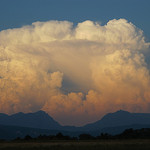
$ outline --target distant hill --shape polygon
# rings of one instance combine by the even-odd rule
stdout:
[[[4,114],[0,113],[0,124],[3,125],[17,126],[26,127],[35,128],[48,129],[52,129],[50,130],[54,129],[55,130],[62,129],[62,126],[46,113],[43,111],[37,111],[39,112],[31,113],[27,113],[27,114],[20,112],[9,116],[9,115]]]
[[[81,128],[84,130],[102,130],[104,128],[116,127],[121,126],[127,126],[138,125],[142,125],[146,126],[150,125],[150,113],[131,113],[126,111],[120,110],[118,111],[113,113],[109,113],[105,115],[102,119],[93,123],[86,125]]]
[[[8,115],[1,113],[0,114],[0,138],[4,137],[5,134],[7,138],[12,136],[10,135],[14,135],[11,137],[16,137],[17,135],[21,137],[22,137],[26,134],[29,134],[34,136],[40,134],[45,134],[47,133],[52,135],[52,134],[60,132],[64,133],[66,135],[73,136],[77,136],[82,133],[88,133],[95,136],[100,135],[100,133],[108,133],[113,135],[118,134],[122,132],[126,129],[133,128],[133,129],[150,128],[150,114],[148,113],[131,113],[126,111],[120,110],[118,111],[113,113],[109,113],[105,115],[102,119],[90,124],[81,127],[67,126],[63,126],[56,122],[53,118],[43,111],[39,111],[34,113],[26,113],[28,114],[22,113],[17,113],[12,115]]]
[[[132,129],[130,128],[135,129],[150,128],[150,125],[146,124],[148,125],[142,124],[133,124],[131,125],[126,126],[122,126],[108,127],[104,128],[100,130],[100,133],[107,133],[111,135],[114,135],[119,134],[126,130],[127,129]],[[92,135],[97,135],[97,134],[93,132]]]
[[[27,135],[29,135],[33,137],[36,137],[40,135],[40,134],[44,135],[48,135],[50,134],[52,135],[58,133],[58,132],[59,131],[55,130],[39,129],[35,128],[22,127],[16,126],[0,125],[0,139],[5,139],[9,140],[10,139],[14,139],[18,137],[23,138]]]

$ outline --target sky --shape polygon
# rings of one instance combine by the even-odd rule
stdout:
[[[104,114],[122,109],[132,112],[150,112],[150,56],[150,22],[149,18],[150,11],[149,7],[150,1],[148,0],[56,0],[0,0],[0,112],[11,114],[22,111],[26,113],[41,110],[45,111],[56,120],[63,125],[74,125],[79,126],[99,120]]]

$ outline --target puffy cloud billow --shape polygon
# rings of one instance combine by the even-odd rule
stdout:
[[[109,21],[106,25],[102,26],[98,22],[88,21],[78,23],[78,25],[74,27],[73,23],[66,21],[58,21],[36,22],[31,25],[13,29],[4,30],[0,32],[0,112],[8,113],[10,114],[21,111],[26,112],[33,112],[41,109],[47,112],[58,121],[63,124],[78,125],[82,125],[99,119],[107,112],[115,111],[119,109],[123,109],[134,112],[150,112],[150,78],[149,67],[145,60],[145,55],[149,50],[150,43],[145,42],[142,30],[139,29],[131,23],[124,19],[114,20]]]

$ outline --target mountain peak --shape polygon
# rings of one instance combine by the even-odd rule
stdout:
[[[7,116],[8,115],[0,115],[0,124],[8,125],[12,125],[24,127],[38,128],[45,129],[57,129],[61,128],[61,125],[57,122],[50,116],[45,112],[41,110],[36,112],[30,113],[23,113],[21,112]]]
[[[119,110],[115,112],[106,114],[102,119],[107,118],[111,116],[112,116],[116,115],[114,116],[118,115],[116,116],[120,115],[118,116],[122,115],[120,116],[125,115],[132,114],[130,112],[123,110],[119,109],[121,110]]]
[[[12,116],[20,116],[33,115],[38,115],[39,116],[44,115],[48,115],[45,111],[39,110],[39,111],[28,113],[19,112],[11,115]]]
[[[33,114],[43,114],[41,115],[45,114],[47,115],[47,113],[45,111],[41,110],[38,111]]]
[[[123,110],[118,110],[118,111],[111,113],[106,114],[102,119],[102,120],[106,120],[118,117],[124,117],[122,118],[129,116],[131,113],[127,111]]]
[[[121,110],[121,109],[113,113],[114,114],[119,113],[123,114],[128,113],[129,115],[130,112],[123,110]]]
[[[131,113],[127,111],[122,110],[118,110],[118,111],[111,113],[106,114],[102,119],[97,121],[97,122],[87,125],[86,124],[86,128],[87,130],[92,128],[93,130],[98,129],[96,130],[108,127],[126,126],[137,124],[150,124],[150,114],[146,113],[148,114],[136,113]]]

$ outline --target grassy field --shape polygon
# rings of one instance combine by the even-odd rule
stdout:
[[[0,143],[0,150],[150,150],[150,140],[145,140],[141,139],[143,140],[118,140],[94,141],[78,141],[80,142],[74,141],[75,142],[67,141],[47,142],[35,143],[37,142],[17,143],[8,142],[4,143]]]

